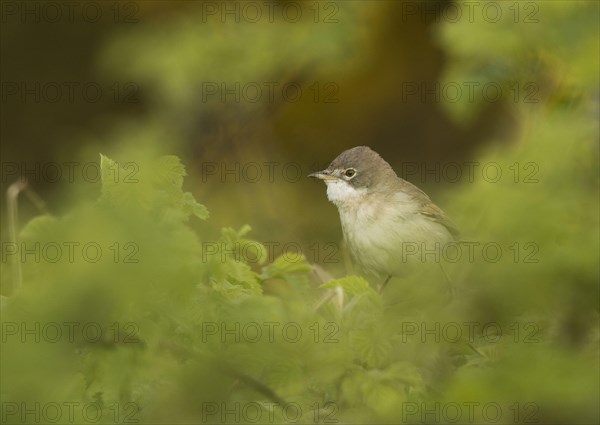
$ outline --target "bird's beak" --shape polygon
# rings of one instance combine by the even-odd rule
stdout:
[[[329,180],[334,180],[338,178],[334,176],[333,176],[330,171],[326,170],[322,170],[324,171],[320,171],[309,174],[308,177],[311,177],[319,179],[326,181]]]

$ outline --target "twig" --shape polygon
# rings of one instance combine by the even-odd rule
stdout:
[[[21,192],[26,189],[28,182],[22,178],[11,184],[7,190],[6,194],[8,214],[8,221],[7,226],[9,243],[11,243],[17,247],[18,208],[18,197]],[[13,277],[12,290],[13,290],[21,286],[22,282],[22,270],[18,255],[13,256],[12,273]]]

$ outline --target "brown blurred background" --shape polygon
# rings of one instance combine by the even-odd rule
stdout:
[[[141,149],[153,143],[163,153],[179,155],[188,168],[187,188],[206,204],[213,215],[204,230],[213,233],[222,226],[254,225],[259,240],[289,241],[309,237],[337,241],[340,236],[335,208],[328,204],[322,185],[304,178],[284,178],[280,172],[288,162],[294,165],[286,170],[294,177],[298,169],[305,175],[328,164],[340,152],[355,145],[370,145],[399,171],[406,161],[418,166],[471,160],[483,143],[497,139],[513,126],[508,109],[501,102],[487,104],[466,124],[458,124],[447,115],[434,95],[410,95],[407,84],[434,90],[447,60],[437,41],[435,29],[451,2],[441,0],[424,2],[380,1],[372,2],[319,2],[319,18],[315,18],[315,2],[286,2],[303,6],[304,18],[297,22],[273,22],[247,23],[250,11],[239,10],[240,22],[232,15],[223,17],[218,13],[224,5],[213,2],[122,2],[119,9],[101,1],[103,17],[93,24],[76,12],[72,23],[64,16],[58,23],[44,22],[44,10],[38,23],[34,15],[20,15],[21,10],[6,9],[1,34],[3,96],[0,128],[2,143],[2,192],[17,177],[7,162],[21,169],[71,161],[97,161],[99,152],[119,158],[119,147],[128,141]],[[84,181],[76,168],[76,183],[67,182],[65,177],[52,183],[40,172],[30,185],[49,205],[51,211],[59,213],[65,210],[67,193],[96,197],[100,185]],[[243,96],[237,102],[235,96],[207,95],[204,88],[225,82],[230,87],[255,83],[264,88],[264,82],[277,83],[274,98],[253,103]],[[231,174],[222,178],[220,171],[237,167],[243,173],[248,163],[277,162],[273,182],[267,179],[268,168],[261,167],[262,177],[253,183],[242,174],[238,183]],[[32,95],[11,93],[15,83],[47,88],[53,82],[62,85],[62,98],[54,103],[48,100],[52,93],[37,99]],[[441,202],[453,192],[447,181],[422,180],[417,173],[405,176]],[[283,98],[278,88],[291,83],[299,85],[304,93],[298,102]],[[99,85],[103,92],[99,101],[86,101],[80,88],[89,83]],[[21,222],[38,213],[25,200],[21,209]],[[73,101],[69,100],[64,81],[76,84]],[[181,88],[180,94],[173,94],[173,87]],[[232,2],[231,9],[245,2]]]

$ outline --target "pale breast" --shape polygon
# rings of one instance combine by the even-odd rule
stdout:
[[[451,236],[444,226],[429,219],[418,212],[419,205],[413,202],[409,196],[401,192],[396,194],[390,199],[384,199],[377,201],[363,202],[351,205],[347,204],[338,206],[345,240],[355,261],[366,273],[384,277],[388,275],[396,275],[403,274],[407,257],[402,254],[407,245],[423,246],[423,244],[444,243],[451,240]]]

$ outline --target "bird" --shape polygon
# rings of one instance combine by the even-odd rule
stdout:
[[[433,250],[441,250],[444,244],[458,240],[459,232],[456,226],[441,208],[434,204],[428,195],[411,183],[399,177],[387,161],[368,146],[358,146],[344,151],[332,161],[326,169],[309,174],[309,176],[324,181],[327,186],[327,197],[338,209],[344,240],[354,262],[364,274],[384,281],[380,288],[380,293],[393,276],[405,276],[415,264],[431,258],[437,258]]]

